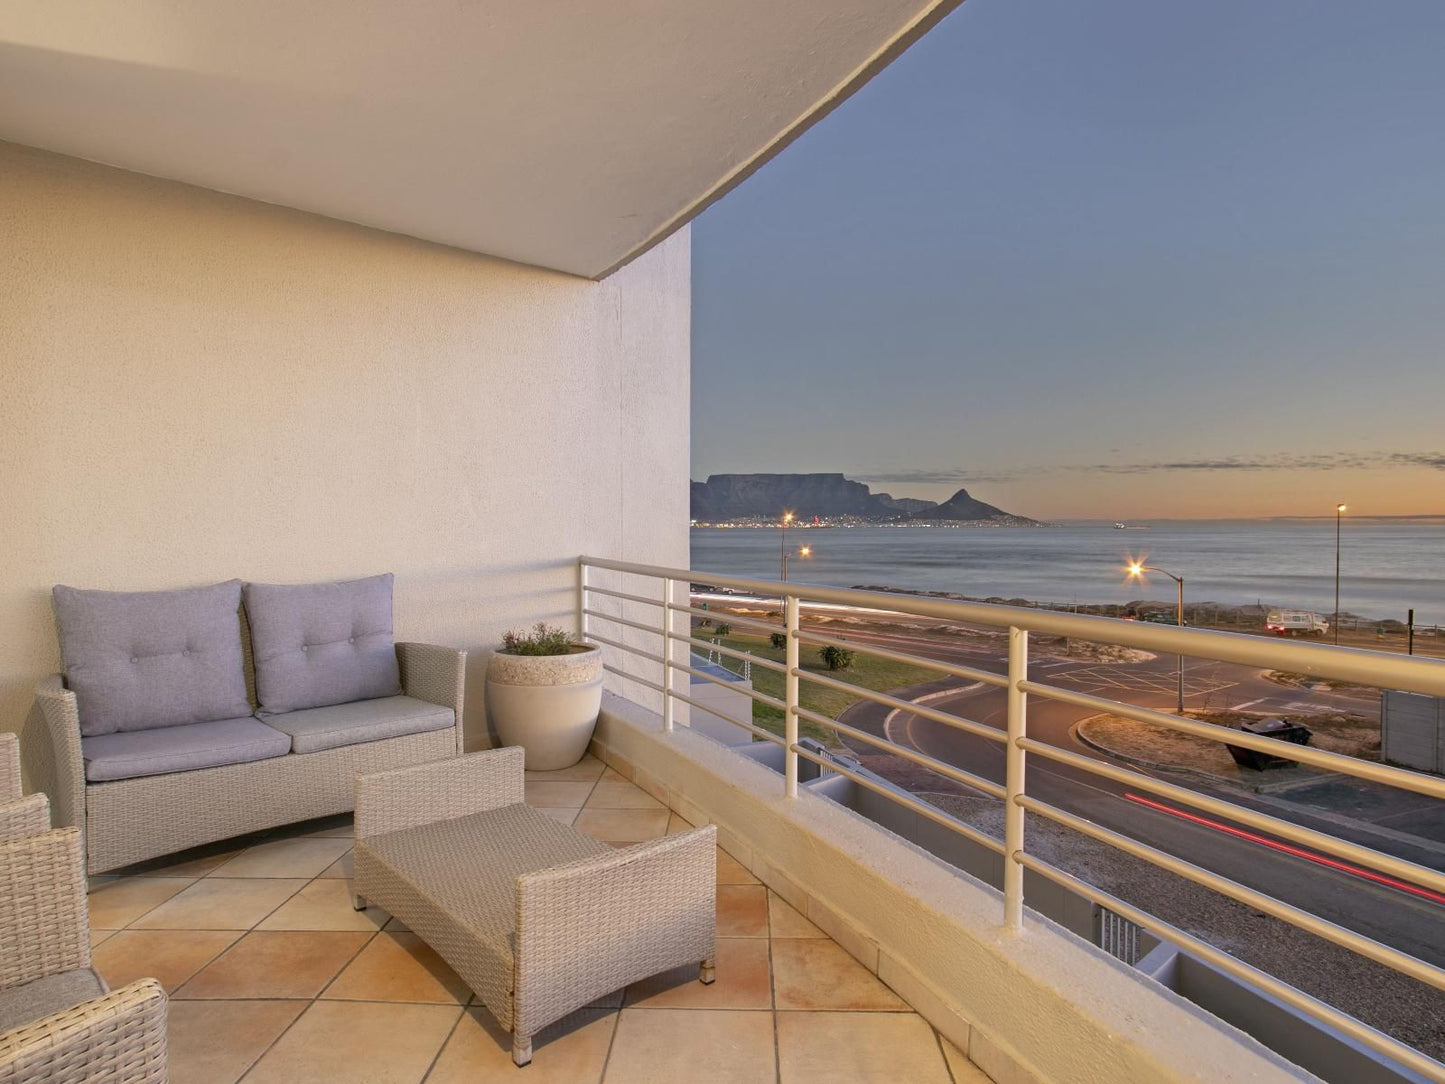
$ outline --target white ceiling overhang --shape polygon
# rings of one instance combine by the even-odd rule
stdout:
[[[841,101],[961,1],[955,0],[176,0],[9,0],[0,7],[0,138],[505,258],[591,277],[602,277],[680,227]]]

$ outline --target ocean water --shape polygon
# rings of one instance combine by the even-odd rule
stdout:
[[[1335,523],[1330,521],[1156,521],[1148,529],[1118,530],[1107,524],[1033,528],[793,528],[787,532],[790,551],[808,544],[813,554],[808,560],[790,560],[789,579],[839,587],[877,585],[1056,603],[1125,603],[1135,600],[1174,601],[1176,588],[1169,578],[1154,574],[1145,585],[1127,581],[1123,571],[1126,553],[1185,577],[1186,603],[1256,604],[1314,610],[1326,616],[1334,609]],[[1445,521],[1401,523],[1345,521],[1341,536],[1341,612],[1371,618],[1405,620],[1408,608],[1415,607],[1417,624],[1445,624]],[[777,580],[780,569],[780,538],[777,529],[694,528],[691,543],[693,570]]]

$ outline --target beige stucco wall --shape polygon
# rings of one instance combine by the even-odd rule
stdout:
[[[686,231],[600,284],[0,142],[0,730],[19,730],[34,681],[58,667],[48,590],[56,582],[106,589],[151,589],[231,578],[294,582],[396,572],[396,633],[469,649],[468,744],[480,744],[485,654],[506,628],[542,619],[573,623],[577,556],[583,552],[674,565],[687,564],[690,253]]]

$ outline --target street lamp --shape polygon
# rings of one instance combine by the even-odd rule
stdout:
[[[1146,572],[1155,572],[1165,575],[1175,581],[1177,586],[1177,607],[1176,622],[1179,627],[1184,627],[1184,581],[1182,577],[1155,566],[1148,566],[1139,561],[1130,561],[1127,571],[1130,578],[1142,580]],[[1184,656],[1180,654],[1178,661],[1177,711],[1182,714],[1184,710]]]
[[[786,582],[787,576],[787,568],[786,533],[789,526],[795,518],[793,511],[784,511],[780,522],[781,532],[780,555],[781,561],[781,579]]]
[[[811,547],[806,545],[799,548],[796,554],[796,558],[805,559],[811,557]],[[782,580],[786,583],[789,554],[784,550],[782,557]]]
[[[1334,644],[1339,645],[1340,591],[1341,525],[1342,515],[1346,508],[1345,503],[1338,503],[1336,510],[1337,527],[1336,534],[1335,577],[1335,600],[1333,620]]]

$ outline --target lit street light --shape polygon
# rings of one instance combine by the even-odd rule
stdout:
[[[799,548],[795,556],[800,559],[808,559],[811,555],[811,547],[806,545]],[[786,583],[789,555],[785,550],[782,555],[782,580]]]
[[[793,511],[784,511],[781,520],[781,542],[780,546],[781,566],[781,579],[786,582],[787,576],[787,551],[786,534],[788,527],[795,518]]]
[[[1335,574],[1335,602],[1333,620],[1334,641],[1335,645],[1339,645],[1340,595],[1341,519],[1346,507],[1345,503],[1339,503],[1336,510],[1337,527],[1336,535]]]
[[[1165,575],[1177,583],[1177,612],[1176,619],[1178,627],[1184,627],[1184,581],[1182,577],[1155,566],[1148,566],[1137,560],[1130,560],[1127,570],[1130,579],[1143,580],[1146,572],[1155,572]],[[1178,678],[1177,711],[1182,714],[1184,710],[1184,657],[1181,653],[1178,658]]]

